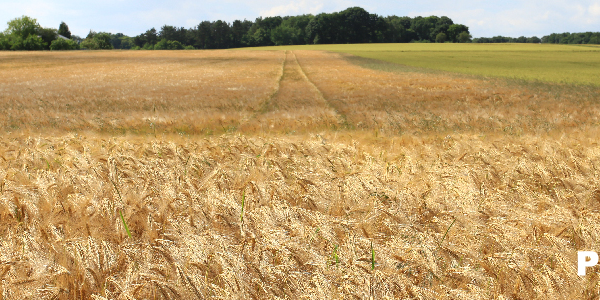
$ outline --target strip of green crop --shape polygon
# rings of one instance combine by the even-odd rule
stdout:
[[[600,86],[600,47],[589,45],[522,44],[437,44],[410,43],[406,44],[363,44],[341,45],[309,45],[245,48],[259,50],[321,50],[346,53],[367,58],[416,67],[468,74],[484,76],[497,77],[554,83],[579,84]]]

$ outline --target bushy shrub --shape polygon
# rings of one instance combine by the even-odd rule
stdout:
[[[154,50],[168,50],[168,44],[166,40],[161,40],[155,45],[154,46]]]
[[[3,35],[5,34],[0,33],[0,50],[10,50],[11,46],[7,36]]]
[[[182,44],[178,41],[168,41],[168,45],[170,50],[183,50],[184,48],[183,44]]]
[[[437,33],[436,39],[436,43],[444,43],[446,41],[447,37],[445,33],[439,33],[438,35]]]
[[[82,41],[80,45],[82,49],[85,49],[94,50],[98,49],[98,47],[94,40],[92,39],[84,39],[86,40]]]
[[[126,38],[120,38],[121,42],[120,49],[130,49],[136,45],[130,40],[132,39]]]
[[[90,33],[86,39],[81,43],[81,47],[84,48],[92,50],[113,49],[113,47],[110,41],[110,35],[107,33],[94,33],[93,35],[91,31]]]
[[[46,45],[40,37],[34,35],[30,35],[25,39],[15,35],[8,36],[8,43],[10,46],[10,50],[43,50]]]
[[[188,45],[183,48],[186,50],[195,50],[194,46],[190,45]]]
[[[154,46],[154,50],[180,50],[184,49],[184,46],[178,41],[172,41],[164,40],[165,39],[161,40]]]
[[[79,45],[75,42],[71,40],[67,40],[60,38],[53,41],[52,42],[50,46],[50,50],[77,50],[79,49]]]
[[[460,43],[464,43],[471,42],[472,37],[468,32],[464,31],[458,35],[458,40]]]
[[[94,40],[95,40],[100,50],[101,49],[113,49],[113,47],[110,41],[111,39],[110,35],[107,33],[99,33],[94,36]]]
[[[24,50],[42,50],[45,48],[46,44],[41,37],[30,35],[25,39],[23,43],[24,47]]]

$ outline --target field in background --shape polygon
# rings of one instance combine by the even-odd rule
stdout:
[[[544,82],[591,85],[600,86],[600,47],[589,45],[580,46],[570,45],[536,44],[441,44],[412,43],[408,44],[366,44],[344,45],[317,45],[266,47],[258,47],[257,50],[321,50],[352,54],[357,56],[417,67],[476,75],[540,81]]]
[[[374,298],[469,299],[508,298],[592,298],[600,296],[598,268],[589,269],[586,277],[576,276],[577,250],[599,250],[600,202],[599,89],[591,85],[582,86],[510,81],[431,71],[338,53],[298,50],[265,51],[221,50],[217,51],[127,51],[47,53],[0,53],[0,160],[0,299],[157,299]]]
[[[101,52],[43,53],[1,52],[0,110],[7,113],[0,115],[0,129],[6,132],[37,132],[41,131],[74,132],[90,131],[111,134],[153,134],[162,133],[210,135],[235,132],[254,133],[296,133],[320,130],[358,129],[399,134],[403,133],[454,132],[484,133],[509,132],[513,134],[546,132],[571,126],[594,126],[598,123],[597,110],[598,88],[590,86],[561,86],[538,83],[511,85],[501,80],[459,76],[451,73],[438,73],[334,53],[303,51],[224,51],[141,52],[127,51]]]

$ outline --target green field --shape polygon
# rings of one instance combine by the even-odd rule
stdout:
[[[251,48],[258,50],[272,49],[291,50],[323,50],[347,53],[362,57],[376,59],[411,66],[485,76],[492,76],[557,83],[592,85],[600,86],[600,47],[594,46],[561,45],[545,44],[433,44],[412,43],[408,44],[364,44],[342,45],[314,45],[263,47]]]

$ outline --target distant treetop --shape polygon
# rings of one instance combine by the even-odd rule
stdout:
[[[59,34],[69,39],[71,39],[72,36],[70,31],[69,30],[68,26],[65,22],[61,22],[58,29],[58,34]]]

